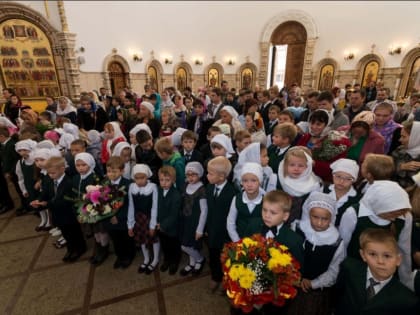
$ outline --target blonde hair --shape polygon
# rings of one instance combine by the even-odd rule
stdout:
[[[176,180],[176,170],[174,167],[167,165],[165,165],[160,168],[158,172],[158,175],[162,176],[166,176],[171,178],[174,183]]]
[[[284,165],[283,174],[285,178],[287,175],[287,166],[291,157],[296,157],[304,159],[307,163],[308,162],[307,157],[306,155],[310,155],[308,156],[312,157],[311,151],[307,148],[303,146],[297,146],[289,149],[286,153],[284,159]]]
[[[386,243],[392,246],[394,250],[398,253],[399,253],[398,245],[395,236],[388,230],[376,228],[368,228],[362,232],[359,238],[359,243],[362,250],[366,247],[368,243],[379,243],[384,244]]]
[[[48,159],[45,165],[46,170],[47,169],[52,168],[65,168],[65,159],[62,157],[53,156]]]
[[[159,153],[165,153],[171,155],[173,154],[173,147],[171,142],[169,138],[163,137],[164,138],[160,138],[155,144],[154,149]]]
[[[395,170],[395,165],[392,157],[386,155],[380,154],[368,153],[364,159],[363,163],[365,163],[367,172],[370,173],[374,180],[390,180]]]
[[[297,127],[292,123],[285,123],[287,122],[275,126],[275,127],[272,133],[274,135],[278,135],[284,138],[285,138],[289,139],[290,144],[296,138],[297,134]]]
[[[280,190],[274,190],[269,192],[264,195],[263,202],[278,204],[282,209],[285,212],[290,212],[292,204],[292,201],[290,196],[286,193]]]
[[[228,177],[232,169],[232,165],[230,161],[226,157],[220,156],[219,156],[210,160],[207,165],[207,169],[212,169],[219,174],[223,174],[226,177]]]

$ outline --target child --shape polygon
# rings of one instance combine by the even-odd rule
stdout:
[[[111,155],[112,152],[111,147],[113,144],[114,146],[119,142],[126,141],[126,139],[122,132],[118,123],[119,122],[110,122],[105,124],[104,129],[104,139],[102,143],[101,160],[101,164],[105,165]]]
[[[234,150],[233,151],[232,143],[231,139],[227,137],[228,136],[222,134],[218,134],[211,140],[210,145],[213,157],[221,156],[225,156],[226,157],[231,161],[232,165],[235,165],[237,160],[237,156]]]
[[[141,130],[136,133],[136,138],[138,145],[135,150],[136,160],[136,164],[145,164],[149,166],[153,174],[150,180],[154,183],[158,183],[158,169],[162,166],[162,162],[157,155],[153,148],[154,148],[152,136],[147,130]]]
[[[29,139],[20,141],[15,144],[15,149],[17,153],[21,156],[21,160],[18,161],[16,165],[16,174],[18,178],[18,183],[23,195],[22,203],[23,209],[19,214],[20,215],[28,212],[34,209],[29,205],[31,201],[35,200],[37,193],[35,189],[35,184],[38,178],[38,169],[36,169],[33,158],[31,154],[35,149],[37,144],[35,141]]]
[[[394,315],[400,314],[409,315],[418,314],[419,306],[419,301],[409,289],[400,283],[395,273],[401,262],[401,257],[396,240],[391,232],[381,229],[366,229],[360,236],[359,241],[360,247],[360,251],[363,261],[357,260],[353,258],[347,258],[341,265],[337,281],[338,298],[334,314],[339,315],[367,314]]]
[[[158,200],[157,223],[153,228],[151,225],[151,233],[155,233],[155,229],[159,231],[159,236],[164,257],[164,261],[159,270],[163,273],[169,269],[169,274],[173,276],[177,272],[181,254],[181,250],[178,235],[178,228],[180,212],[181,211],[182,199],[180,192],[174,186],[176,179],[176,171],[174,167],[165,164],[159,171],[159,180],[160,186],[158,189]]]
[[[239,155],[243,149],[244,150],[248,145],[252,144],[251,135],[247,130],[241,130],[236,133],[234,138],[235,142],[236,149],[236,153]]]
[[[137,139],[136,138],[136,134],[141,130],[147,130],[150,135],[152,134],[150,128],[145,124],[141,123],[134,126],[129,132],[129,141],[131,145],[132,151],[132,155],[131,157],[134,162],[136,159],[135,150],[138,145]]]
[[[261,116],[258,112],[248,112],[245,117],[245,126],[247,131],[251,134],[251,138],[252,142],[259,142],[264,144],[265,146],[267,143],[267,137],[265,133],[263,120]]]
[[[272,134],[274,130],[274,129],[278,124],[279,123],[278,118],[281,111],[279,107],[275,105],[271,105],[269,108],[268,115],[268,121],[265,126],[265,131],[267,136]]]
[[[216,126],[212,126],[208,129],[207,136],[207,142],[205,142],[201,147],[200,145],[199,150],[202,154],[205,161],[211,158],[212,156],[212,152],[210,146],[211,141],[216,135],[221,134],[222,134],[222,132],[220,128]]]
[[[382,135],[385,140],[384,153],[387,154],[391,153],[390,150],[392,142],[394,138],[398,139],[401,132],[401,125],[397,123],[393,120],[394,109],[392,105],[388,102],[384,102],[377,105],[373,108],[374,118],[375,116],[375,122],[373,125],[373,130]]]
[[[193,104],[194,112],[192,116],[188,119],[187,124],[187,128],[197,134],[198,138],[197,144],[197,148],[199,148],[207,142],[206,138],[208,131],[211,126],[212,120],[208,120],[208,115],[205,111],[204,105],[201,100],[195,99]]]
[[[161,117],[161,125],[159,133],[159,138],[163,137],[170,136],[180,125],[173,109],[171,108],[165,108],[162,110]]]
[[[133,239],[129,237],[128,232],[127,223],[128,201],[128,196],[126,195],[122,206],[114,216],[104,222],[106,225],[106,229],[111,237],[117,258],[113,266],[115,269],[120,268],[125,269],[129,267],[135,255],[135,251]],[[120,157],[112,156],[109,159],[106,165],[106,176],[111,185],[116,185],[120,188],[124,188],[125,191],[127,191],[131,181],[122,176],[124,171],[124,162]]]
[[[357,190],[359,194],[364,194],[369,187],[376,180],[390,180],[395,172],[395,167],[393,159],[389,156],[378,154],[368,153],[361,166],[361,175],[363,179],[361,183],[358,185]]]
[[[250,236],[259,231],[262,224],[261,214],[262,204],[262,199],[265,192],[259,186],[263,179],[263,171],[261,165],[257,163],[250,162],[243,165],[241,173],[241,183],[244,191],[237,194],[232,201],[227,219],[227,229],[230,237],[233,242],[238,242],[242,237]]]
[[[333,179],[333,184],[324,186],[323,192],[330,195],[336,202],[337,212],[335,216],[335,222],[333,222],[336,227],[340,225],[342,216],[346,209],[353,204],[358,203],[361,197],[353,187],[353,183],[357,180],[359,172],[359,166],[355,161],[348,159],[339,159],[331,164],[330,167],[332,169]]]
[[[368,189],[358,204],[356,204],[346,210],[342,218],[341,223],[338,228],[341,236],[347,248],[348,256],[360,259],[358,239],[361,233],[368,228],[379,228],[391,231],[397,240],[402,256],[402,263],[399,269],[399,273],[401,282],[408,285],[411,269],[412,260],[411,255],[411,248],[412,216],[410,212],[411,206],[407,192],[394,182],[385,180],[380,180],[374,182]]]
[[[206,199],[205,188],[201,180],[204,172],[202,165],[198,162],[189,162],[186,166],[185,173],[188,183],[184,191],[181,224],[181,248],[189,257],[189,264],[180,271],[180,276],[185,276],[191,273],[194,275],[200,274],[204,266],[205,259],[200,252],[202,245],[202,240],[203,232],[206,221],[208,209]]]
[[[209,263],[211,275],[211,283],[210,288],[214,293],[222,281],[223,275],[220,257],[224,244],[229,242],[229,238],[226,227],[226,222],[232,200],[236,193],[234,187],[227,179],[232,170],[232,166],[229,160],[225,157],[220,156],[212,159],[208,162],[207,169],[207,178],[209,183],[206,188],[206,196],[208,207],[208,212],[206,226],[206,230],[208,235]]]
[[[49,130],[45,132],[43,137],[44,137],[45,140],[49,140],[52,141],[56,148],[58,149],[60,136],[58,132],[54,130]]]
[[[273,131],[272,136],[272,144],[268,147],[269,165],[274,171],[278,170],[279,164],[283,160],[286,153],[289,149],[295,138],[296,138],[297,132],[296,126],[290,123],[284,123],[276,126]]]
[[[101,153],[102,141],[100,133],[96,130],[92,129],[87,132],[87,145],[86,152],[91,154],[94,158],[96,162],[96,163],[100,164],[100,157]]]
[[[160,244],[156,234],[149,232],[156,227],[158,192],[156,184],[152,183],[148,180],[152,175],[152,172],[148,166],[144,164],[137,164],[133,167],[132,174],[132,179],[135,183],[131,183],[128,193],[128,198],[129,202],[127,223],[129,236],[134,238],[137,246],[140,247],[144,258],[143,262],[138,269],[138,273],[145,273],[148,275],[154,271],[159,262],[159,256]],[[153,250],[153,259],[151,262],[149,249],[152,244]]]
[[[86,245],[80,225],[77,220],[76,214],[73,208],[73,202],[65,197],[72,191],[72,181],[70,177],[65,174],[65,160],[63,157],[53,156],[48,159],[45,165],[48,174],[48,178],[44,178],[40,198],[31,202],[31,205],[36,208],[41,207],[47,207],[51,212],[53,222],[61,231],[63,236],[67,242],[67,252],[63,258],[63,262],[74,262],[87,251]]]
[[[131,179],[131,171],[132,167],[131,154],[132,149],[129,143],[124,141],[125,142],[120,142],[116,144],[112,151],[112,156],[120,156],[124,163],[124,168],[123,177],[127,179]]]
[[[182,146],[183,150],[180,151],[181,156],[185,157],[184,158],[185,164],[189,163],[190,162],[198,162],[202,165],[204,161],[202,155],[199,151],[195,149],[197,142],[198,139],[197,134],[189,130],[187,130],[182,134],[181,139]]]
[[[345,248],[338,231],[334,225],[336,212],[336,202],[330,195],[315,191],[310,194],[303,206],[302,219],[295,224],[294,230],[304,237],[304,264],[301,269],[302,278],[301,283],[301,290],[293,301],[290,306],[290,312],[294,314],[332,314],[332,292],[331,287],[335,284],[337,277],[340,263],[344,260],[346,255]]]
[[[175,187],[180,191],[182,191],[184,187],[185,183],[185,161],[181,156],[179,152],[174,152],[173,146],[170,139],[166,138],[162,138],[157,141],[155,145],[155,149],[156,153],[161,160],[164,166],[167,165],[174,167],[176,171],[176,183]]]
[[[302,205],[311,192],[321,190],[321,179],[315,175],[312,170],[313,161],[309,149],[301,146],[297,146],[288,150],[284,158],[280,163],[278,171],[278,178],[279,180],[277,189],[281,189],[287,193],[292,197],[292,206],[289,218],[288,219],[288,224],[301,217]]]

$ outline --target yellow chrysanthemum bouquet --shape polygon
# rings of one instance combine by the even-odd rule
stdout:
[[[241,308],[246,313],[251,312],[254,306],[259,307],[270,302],[278,306],[283,306],[287,299],[293,299],[297,293],[296,287],[300,281],[299,263],[291,254],[286,246],[280,244],[273,239],[266,239],[261,234],[256,234],[251,237],[244,238],[238,242],[226,244],[223,250],[221,258],[224,273],[223,284],[229,298],[233,306],[237,308]]]

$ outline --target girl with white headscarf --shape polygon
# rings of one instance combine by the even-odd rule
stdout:
[[[130,184],[128,192],[128,209],[127,222],[129,235],[134,238],[138,247],[140,247],[144,258],[143,262],[138,269],[139,273],[151,274],[159,263],[159,256],[160,244],[156,232],[152,237],[149,231],[155,229],[157,221],[157,210],[158,192],[157,185],[149,181],[153,174],[149,167],[145,164],[136,164],[132,169],[131,178],[134,182]],[[151,244],[153,247],[153,261],[150,261],[150,253],[148,248]]]
[[[408,194],[403,188],[395,182],[386,180],[377,180],[368,188],[358,204],[356,204],[346,210],[338,227],[341,236],[347,248],[347,252],[348,256],[360,259],[359,248],[359,235],[367,228],[380,228],[390,230],[396,237],[402,257],[402,262],[399,268],[399,273],[401,282],[409,286],[411,271],[411,238],[413,217],[410,211],[411,206]]]
[[[331,314],[332,310],[331,299],[331,288],[336,282],[339,271],[339,266],[346,256],[345,246],[340,237],[338,230],[334,225],[336,213],[336,207],[335,200],[330,196],[321,192],[314,191],[310,194],[303,205],[302,218],[291,228],[304,236],[304,265],[301,271],[302,275],[301,288],[303,292],[299,292],[291,308],[295,307],[306,311],[302,312],[292,312],[299,314]]]
[[[124,162],[124,170],[123,177],[129,179],[131,178],[131,171],[133,164],[131,158],[132,151],[131,147],[129,143],[124,141],[125,142],[119,142],[114,148],[112,152],[112,156],[119,156]]]
[[[56,114],[56,121],[59,122],[61,117],[69,119],[71,123],[75,124],[77,120],[77,110],[70,99],[64,96],[62,96],[58,98],[58,104]]]
[[[401,146],[396,149],[392,154],[396,168],[396,175],[398,183],[404,188],[414,185],[414,182],[411,177],[416,174],[420,169],[420,122],[414,121],[404,122],[401,131],[401,136],[400,138]]]
[[[123,133],[120,128],[120,126],[118,122],[109,122],[104,125],[104,140],[102,141],[101,162],[101,163],[105,165],[112,153],[111,147],[116,145],[117,143],[121,142],[126,141],[126,139]]]

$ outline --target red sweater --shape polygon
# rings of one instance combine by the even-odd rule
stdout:
[[[106,163],[110,157],[110,153],[112,153],[108,151],[107,145],[110,140],[106,139],[105,138],[102,142],[101,158],[101,162],[102,164],[106,164]],[[111,147],[115,147],[115,146],[117,143],[125,141],[126,140],[122,137],[120,137],[113,140],[112,141]]]

